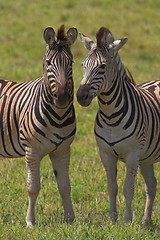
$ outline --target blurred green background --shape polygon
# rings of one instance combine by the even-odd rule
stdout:
[[[123,193],[123,184],[125,172],[125,167],[123,163],[118,164],[118,178],[119,190],[118,201],[119,221],[113,226],[109,220],[109,206],[107,188],[107,183],[104,170],[101,163],[95,141],[93,131],[94,121],[97,109],[97,103],[96,98],[90,107],[84,108],[78,105],[75,97],[75,106],[77,118],[77,134],[72,146],[70,173],[73,203],[76,214],[76,221],[71,227],[63,223],[63,211],[51,165],[47,156],[41,163],[41,176],[42,188],[38,198],[36,210],[37,226],[32,230],[25,229],[25,218],[27,207],[26,174],[24,158],[13,160],[5,159],[0,161],[0,239],[73,239],[79,240],[94,239],[160,239],[160,192],[158,188],[153,213],[153,225],[145,229],[141,224],[141,217],[143,212],[145,200],[144,184],[140,174],[138,174],[135,189],[135,194],[133,203],[134,221],[131,225],[123,224],[125,204]],[[94,40],[96,33],[101,26],[105,26],[111,30],[116,39],[126,36],[130,39],[120,52],[123,63],[129,69],[137,83],[160,78],[160,56],[159,52],[160,46],[160,0],[154,0],[111,0],[83,0],[79,1],[71,0],[60,0],[32,1],[18,0],[12,1],[0,0],[0,78],[18,81],[27,81],[42,76],[42,64],[45,51],[45,43],[43,39],[43,31],[47,26],[51,26],[57,31],[61,24],[65,24],[66,30],[73,26]],[[76,91],[82,78],[82,70],[81,63],[87,54],[87,50],[83,46],[79,37],[72,48],[74,59],[73,73]],[[158,184],[160,181],[159,162],[155,167]]]

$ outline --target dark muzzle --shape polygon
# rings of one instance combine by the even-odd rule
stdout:
[[[94,97],[90,96],[89,92],[90,90],[90,84],[83,84],[85,85],[80,85],[80,86],[77,92],[77,99],[78,103],[82,106],[86,106],[90,105],[91,102],[93,98]]]
[[[69,102],[70,99],[69,92],[68,84],[67,83],[64,85],[60,85],[62,84],[57,83],[56,88],[56,90],[54,94],[55,105],[60,108],[62,108],[66,107]]]

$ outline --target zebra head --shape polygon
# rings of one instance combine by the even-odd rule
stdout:
[[[102,26],[96,34],[96,44],[90,39],[82,33],[80,33],[80,37],[85,46],[89,51],[89,53],[82,63],[84,71],[82,80],[79,88],[77,92],[77,99],[80,105],[87,106],[91,104],[93,98],[97,96],[105,90],[109,89],[113,75],[113,66],[118,50],[126,43],[127,39],[126,37],[122,39],[118,40],[114,40],[112,33],[107,29]]]
[[[44,59],[44,77],[47,87],[50,91],[53,101],[54,105],[59,108],[65,108],[73,99],[73,90],[72,67],[73,59],[72,54],[70,48],[71,46],[75,41],[77,37],[78,33],[76,28],[70,28],[65,35],[64,26],[63,24],[59,29],[56,36],[54,29],[51,27],[47,27],[44,31],[44,39],[47,45],[46,48],[46,53]]]

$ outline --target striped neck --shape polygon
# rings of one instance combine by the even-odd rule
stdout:
[[[112,60],[111,60],[109,72],[107,72],[105,78],[105,82],[108,82],[105,89],[100,93],[98,97],[98,101],[100,109],[100,111],[104,112],[108,119],[108,121],[112,122],[117,121],[117,118],[120,118],[122,114],[124,114],[125,110],[127,107],[128,102],[128,98],[126,89],[129,85],[134,88],[134,85],[132,84],[130,79],[127,74],[123,64],[120,59],[120,58],[117,52]]]

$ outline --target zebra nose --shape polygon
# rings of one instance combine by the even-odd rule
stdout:
[[[86,84],[84,85],[80,85],[79,89],[78,90],[76,96],[77,94],[77,101],[78,101],[80,105],[84,106],[88,106],[90,103],[89,92],[90,88],[90,84]]]
[[[58,105],[62,107],[67,104],[67,103],[69,99],[69,91],[67,85],[62,85],[58,84],[57,88],[54,94],[55,101],[56,101]]]

